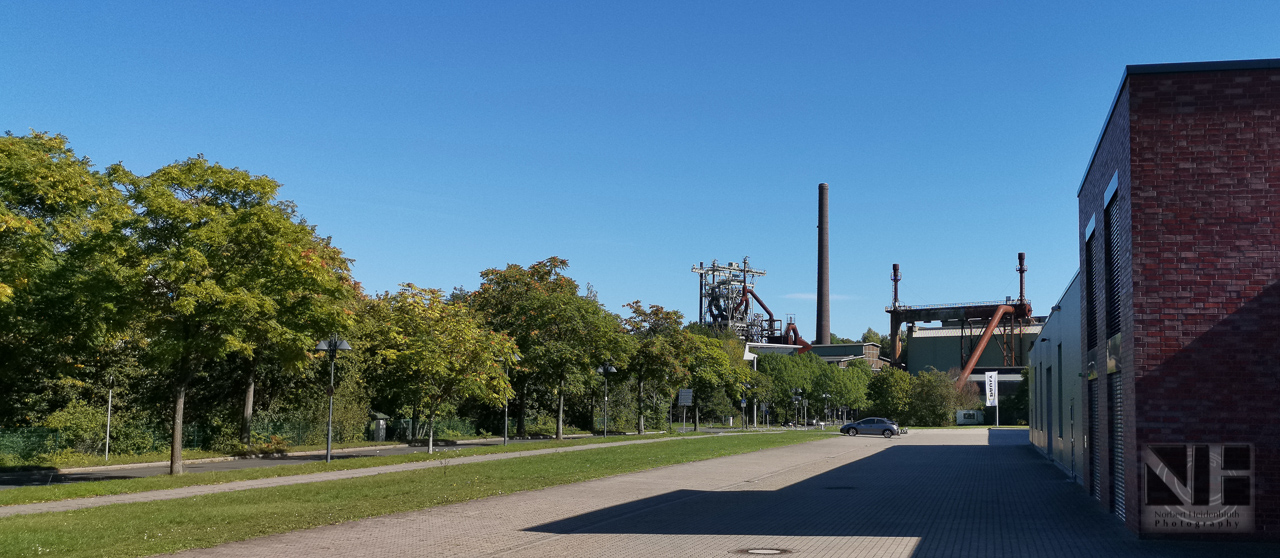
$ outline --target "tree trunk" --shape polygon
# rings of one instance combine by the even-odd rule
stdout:
[[[564,440],[563,424],[564,420],[564,380],[561,381],[560,389],[558,389],[558,414],[556,432],[556,440]]]
[[[241,442],[247,448],[251,445],[251,426],[253,414],[255,380],[256,362],[251,362],[248,378],[243,415],[243,421],[241,431]]]
[[[175,398],[171,448],[171,452],[170,475],[176,475],[183,474],[182,442],[183,438],[183,416],[185,397],[185,390],[186,386],[184,381],[178,385],[175,391]]]
[[[411,444],[414,440],[418,438],[419,418],[419,408],[416,404],[413,409],[413,415],[411,420],[410,429],[407,442]]]
[[[526,416],[526,406],[523,388],[518,394],[516,401],[519,412],[517,416],[517,421],[516,436],[522,438],[527,436],[525,414]]]
[[[428,421],[428,452],[429,454],[433,453],[434,445],[434,426],[435,412],[433,411],[429,414]]]
[[[695,405],[695,421],[694,432],[699,431],[700,421],[700,405]]]
[[[638,422],[638,435],[645,435],[644,414],[643,385],[642,381],[637,381],[637,400]]]

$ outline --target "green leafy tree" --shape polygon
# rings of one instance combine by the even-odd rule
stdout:
[[[784,355],[767,353],[759,356],[757,365],[760,372],[769,377],[772,389],[768,397],[777,414],[784,416],[794,414],[794,419],[800,421],[802,413],[795,399],[807,400],[810,407],[819,408],[823,405],[822,393],[815,384],[815,380],[828,368],[836,368],[811,353],[796,355]]]
[[[636,378],[637,430],[640,435],[645,433],[645,415],[654,413],[659,410],[658,400],[671,397],[676,389],[688,383],[690,378],[689,366],[693,343],[696,336],[681,331],[683,316],[679,311],[668,310],[658,305],[645,306],[638,300],[625,305],[631,312],[630,316],[623,319],[623,325],[633,341],[635,350],[626,370]],[[646,398],[646,388],[651,396]]]
[[[728,401],[728,394],[733,394],[735,400],[744,393],[744,386],[750,378],[750,370],[741,364],[741,356],[735,362],[725,349],[724,345],[720,340],[681,332],[680,335],[689,348],[689,360],[690,386],[693,390],[695,413],[695,431],[698,427],[702,407],[709,405],[721,407]],[[723,412],[723,408],[717,410]]]
[[[845,369],[834,365],[827,365],[820,367],[812,382],[815,401],[824,394],[829,395],[824,401],[833,409],[846,406],[852,409],[860,409],[865,408],[867,399],[867,384],[871,375],[870,365],[863,360],[857,360]]]
[[[255,176],[238,169],[229,169],[197,157],[166,166],[145,177],[136,176],[117,164],[108,169],[109,178],[125,191],[138,216],[129,226],[136,244],[131,256],[141,276],[139,296],[141,334],[147,341],[146,353],[149,366],[163,375],[163,381],[173,392],[171,474],[182,474],[183,413],[187,390],[202,373],[227,370],[216,365],[234,354],[249,358],[270,339],[279,346],[292,345],[294,350],[278,350],[302,361],[315,340],[308,332],[291,330],[286,323],[262,324],[276,318],[287,300],[280,298],[281,284],[316,286],[307,276],[345,268],[346,262],[306,251],[315,246],[283,243],[269,231],[293,225],[288,208],[274,202],[279,184],[266,176]],[[342,312],[329,313],[338,324],[345,316]]]
[[[1012,417],[1016,424],[1027,424],[1029,415],[1029,377],[1030,369],[1025,367],[1021,372],[1021,380],[1012,397],[1005,402],[1005,409],[1007,416]]]
[[[243,263],[245,272],[243,280],[271,299],[272,304],[263,304],[245,327],[245,337],[254,347],[250,355],[232,359],[245,376],[245,401],[242,418],[241,443],[249,445],[257,380],[265,373],[301,380],[312,368],[308,354],[317,340],[347,329],[353,322],[352,302],[360,295],[358,284],[352,279],[347,261],[328,238],[321,238],[299,215],[291,202],[280,202],[260,211],[257,218],[245,220],[243,225],[232,229],[230,243],[242,251],[233,258]],[[286,383],[277,379],[277,386]]]
[[[954,423],[957,397],[957,391],[953,380],[947,374],[930,368],[916,375],[912,380],[910,390],[909,416],[912,424],[922,426],[946,426]]]
[[[370,381],[377,389],[396,394],[415,409],[425,410],[428,421],[428,452],[433,451],[436,418],[468,397],[498,407],[513,394],[505,369],[515,365],[519,353],[515,343],[505,335],[491,331],[465,303],[446,302],[442,293],[435,289],[422,289],[406,283],[400,292],[383,298],[389,308],[391,327],[391,346],[383,350],[388,367],[370,376]]]
[[[102,174],[92,170],[90,160],[75,156],[64,137],[37,133],[21,138],[8,133],[0,138],[0,371],[0,424],[33,424],[42,416],[87,395],[91,385],[102,386],[121,361],[129,360],[136,345],[125,342],[132,323],[129,286],[137,282],[126,262],[126,224],[133,216],[123,196]]]
[[[872,414],[898,421],[904,420],[910,407],[912,378],[910,374],[900,369],[887,367],[878,374],[873,375],[868,383],[868,397]]]
[[[860,341],[864,343],[875,343],[884,346],[885,336],[883,336],[877,332],[872,328],[868,328],[867,331],[862,334]]]
[[[492,329],[505,333],[514,339],[524,357],[512,376],[517,408],[517,435],[526,436],[526,415],[531,400],[542,399],[557,411],[557,437],[563,437],[564,395],[583,393],[592,382],[594,369],[605,361],[620,367],[627,362],[630,345],[623,333],[617,316],[608,312],[591,296],[580,296],[577,283],[562,273],[569,265],[564,259],[552,257],[525,268],[512,263],[503,269],[489,269],[481,273],[482,283],[469,297],[472,305],[483,314]]]

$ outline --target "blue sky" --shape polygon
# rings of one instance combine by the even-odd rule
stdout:
[[[768,272],[756,289],[777,314],[792,313],[806,338],[814,331],[816,184],[831,183],[832,331],[854,338],[869,327],[887,330],[891,263],[903,265],[902,297],[908,304],[989,300],[1017,294],[1016,252],[1028,253],[1028,295],[1039,313],[1047,313],[1076,270],[1075,193],[1126,64],[1280,57],[1280,2],[760,2],[597,2],[215,3],[51,3],[0,1],[0,130],[61,132],[81,156],[144,173],[194,154],[277,179],[308,220],[353,258],[356,276],[371,293],[408,281],[422,286],[475,288],[481,269],[560,256],[570,261],[569,275],[593,286],[612,311],[635,299],[697,314],[697,262],[750,259]]]

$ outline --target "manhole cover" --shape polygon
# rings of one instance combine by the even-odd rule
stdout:
[[[752,548],[748,549],[741,549],[733,552],[737,554],[748,555],[775,555],[790,554],[793,552],[787,549],[769,548]]]

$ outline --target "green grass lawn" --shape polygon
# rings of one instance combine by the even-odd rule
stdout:
[[[138,454],[115,454],[109,461],[101,455],[79,453],[61,454],[55,462],[30,462],[23,465],[0,467],[0,472],[42,470],[57,468],[75,468],[160,462],[168,462],[170,457],[169,450]],[[183,451],[184,460],[193,460],[244,455],[244,451],[231,453],[189,449]],[[333,444],[334,449],[371,447],[401,444],[397,442],[376,442],[360,441]],[[289,447],[286,451],[290,453],[308,451],[325,450],[324,444]]]
[[[219,484],[227,482],[380,466],[411,462],[451,458],[473,455],[510,452],[655,438],[699,435],[694,433],[681,434],[664,434],[555,441],[530,442],[511,445],[467,448],[428,454],[425,447],[418,453],[400,455],[346,458],[327,463],[319,462],[300,464],[270,466],[230,471],[192,473],[176,476],[163,475],[140,478],[84,482],[58,485],[22,487],[0,491],[0,506],[52,501],[76,498],[122,494],[198,485]]]
[[[0,519],[0,556],[133,557],[204,547],[278,533],[592,479],[680,463],[703,460],[822,439],[828,434],[800,431],[770,435],[709,437],[693,442],[630,445],[579,452],[534,456],[387,474],[361,478],[223,493],[175,500],[105,506],[76,511],[16,516]]]

